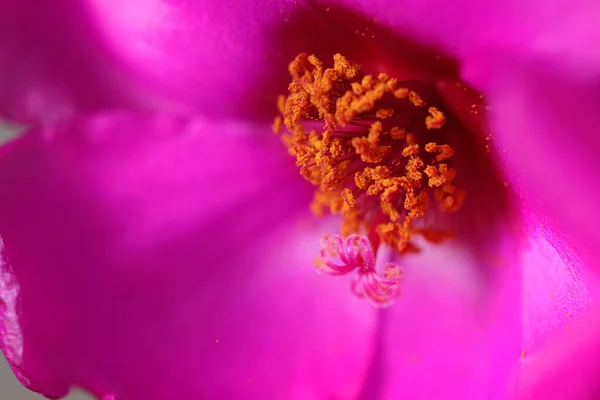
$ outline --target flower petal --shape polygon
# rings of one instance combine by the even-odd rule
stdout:
[[[465,203],[457,213],[441,214],[429,222],[435,224],[446,223],[449,231],[456,234],[456,238],[436,243],[423,242],[421,253],[404,257],[396,262],[404,271],[403,294],[385,316],[382,324],[378,371],[369,376],[381,376],[378,384],[382,398],[456,399],[504,398],[514,390],[516,368],[521,348],[521,320],[520,316],[521,282],[519,263],[520,250],[526,235],[516,217],[516,212],[497,171],[476,137],[465,136],[468,132],[459,131],[465,140],[457,143],[456,152],[457,186],[466,189]],[[377,398],[372,394],[364,398]]]
[[[590,310],[597,302],[595,295],[599,287],[597,277],[585,268],[579,256],[564,238],[560,235],[555,227],[538,217],[531,218],[535,213],[528,209],[526,213],[529,226],[527,244],[524,248],[521,257],[523,280],[523,351],[529,356],[563,330],[570,329],[577,319],[588,314]]]
[[[593,0],[560,0],[549,3],[538,0],[512,0],[500,2],[489,0],[474,2],[468,0],[411,2],[380,0],[366,3],[359,0],[334,0],[334,4],[343,5],[377,19],[378,23],[397,34],[419,40],[453,56],[457,61],[464,79],[482,93],[491,109],[492,127],[490,136],[507,163],[510,184],[529,202],[538,205],[568,236],[572,237],[591,267],[600,268],[595,261],[600,243],[595,221],[599,219],[597,201],[600,193],[595,186],[595,150],[598,146],[599,107],[600,53],[595,45],[600,41],[600,4]],[[323,7],[331,2],[322,1]]]
[[[181,111],[200,111],[208,115],[231,116],[273,119],[277,96],[283,93],[290,82],[286,66],[300,51],[314,52],[328,60],[336,52],[354,48],[339,28],[326,19],[308,3],[291,0],[213,0],[200,2],[192,0],[125,0],[118,3],[108,0],[87,0],[74,6],[68,1],[54,2],[51,7],[47,2],[35,0],[3,0],[4,9],[0,21],[0,71],[5,78],[0,87],[0,112],[26,122],[67,117],[79,111],[124,106],[139,108],[168,107]]]
[[[405,262],[406,276],[405,290],[403,296],[385,318],[381,362],[381,372],[385,378],[382,383],[383,398],[464,399],[501,398],[512,390],[512,376],[519,355],[520,333],[519,308],[520,279],[518,275],[516,243],[512,237],[498,238],[504,249],[494,249],[505,253],[474,254],[454,244],[441,245]],[[485,270],[490,273],[487,277],[480,273]]]
[[[522,384],[517,398],[524,400],[544,399],[553,400],[567,399],[590,400],[597,399],[599,394],[598,381],[598,359],[600,355],[600,338],[598,334],[600,326],[600,314],[597,309],[592,315],[574,325],[573,329],[564,331],[561,337],[549,343],[536,357],[529,360],[522,375]]]
[[[600,39],[600,30],[596,22],[600,16],[600,4],[594,0],[555,0],[550,3],[540,0],[511,0],[500,2],[492,0],[482,0],[475,2],[468,0],[431,0],[420,2],[405,0],[310,0],[322,8],[335,6],[346,7],[375,19],[376,23],[386,27],[395,33],[419,40],[432,46],[438,46],[440,51],[446,51],[461,61],[477,57],[493,48],[512,48],[535,54],[553,54],[569,59],[573,66],[582,65],[599,67],[600,63],[600,55],[595,45]]]
[[[382,320],[382,340],[378,353],[379,368],[372,369],[370,390],[364,399],[383,393],[383,398],[395,399],[401,397],[436,399],[451,399],[512,398],[516,383],[531,382],[529,363],[536,363],[544,346],[589,311],[593,287],[584,269],[580,268],[577,257],[563,240],[546,225],[542,224],[528,212],[524,214],[524,231],[516,235],[511,227],[505,237],[495,236],[497,248],[494,253],[494,240],[490,240],[490,248],[478,254],[471,249],[450,243],[426,249],[422,255],[407,257],[404,264],[406,275],[403,295]],[[483,275],[477,271],[487,271],[489,276]]]
[[[87,2],[56,1],[50,2],[35,0],[0,0],[0,73],[3,77],[0,86],[0,115],[22,122],[46,123],[71,116],[82,110],[128,106],[144,108],[158,105],[159,100],[146,90],[141,82],[110,53],[110,45],[98,31]]]
[[[124,0],[117,4],[109,0],[87,0],[74,8],[65,0],[51,6],[37,0],[4,0],[11,12],[6,14],[0,44],[0,71],[10,78],[0,88],[6,99],[0,99],[0,111],[13,118],[29,121],[63,118],[81,110],[123,106],[139,108],[168,107],[178,111],[193,111],[215,116],[233,116],[260,120],[273,119],[277,96],[284,93],[290,80],[286,65],[300,52],[314,53],[326,63],[338,52],[362,64],[369,73],[388,72],[399,78],[415,79],[431,72],[415,71],[414,60],[424,58],[422,50],[378,29],[371,19],[331,2],[321,4],[311,1],[280,0],[210,0],[201,2],[190,0]],[[432,63],[428,59],[417,64],[424,69],[444,70],[447,66],[439,61]],[[399,63],[396,54],[403,54],[404,63]]]
[[[515,234],[513,229],[506,230],[503,238],[500,231],[483,251],[448,243],[429,248],[421,255],[406,257],[404,263],[406,278],[403,295],[394,307],[383,316],[382,338],[377,355],[375,367],[371,372],[367,399],[381,395],[385,398],[453,399],[512,398],[516,384],[533,380],[528,364],[540,358],[541,350],[569,325],[588,313],[592,289],[585,272],[578,267],[576,257],[561,238],[527,214],[525,219],[527,234]]]
[[[317,253],[319,237],[304,214],[310,194],[279,143],[272,144],[254,131],[269,128],[198,120],[191,121],[112,114],[77,120],[56,129],[32,132],[0,148],[0,186],[11,190],[0,193],[0,233],[4,242],[1,296],[5,303],[1,335],[4,352],[30,388],[58,398],[73,384],[99,395],[114,393],[121,399],[210,398],[350,398],[360,389],[370,357],[375,318],[372,308],[353,299],[345,282],[333,282],[315,274],[310,262]],[[15,292],[19,295],[14,308],[11,301]]]
[[[596,262],[600,237],[597,233],[597,224],[600,214],[597,204],[600,192],[595,183],[596,148],[600,146],[598,135],[600,99],[597,94],[600,74],[585,74],[573,69],[558,59],[536,59],[525,55],[505,54],[496,58],[483,59],[468,66],[467,75],[488,95],[494,132],[491,136],[504,158],[510,182],[528,205],[539,208],[570,238],[586,260],[586,266],[598,269],[600,265]]]
[[[287,85],[287,64],[309,43],[328,43],[318,39],[312,28],[303,27],[303,35],[282,36],[283,25],[289,22],[290,14],[301,11],[311,16],[317,30],[323,23],[311,8],[301,2],[289,0],[196,1],[184,0],[171,1],[159,0],[126,0],[118,5],[110,0],[95,0],[91,3],[100,27],[110,43],[114,52],[135,71],[157,85],[157,90],[165,92],[212,115],[219,114],[251,116],[262,113],[270,118],[274,115],[276,98]],[[286,46],[277,46],[280,39]],[[301,28],[296,26],[297,33]],[[125,36],[128,40],[121,40]]]
[[[591,399],[597,397],[597,386],[595,382],[597,376],[596,357],[598,318],[590,311],[597,310],[598,300],[598,278],[583,267],[578,256],[563,239],[551,229],[546,221],[533,224],[529,239],[530,244],[523,253],[523,321],[524,333],[519,376],[519,398],[542,399]]]

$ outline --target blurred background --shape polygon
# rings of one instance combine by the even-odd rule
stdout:
[[[24,388],[14,376],[3,355],[0,358],[0,400],[38,400],[43,399],[43,397]],[[17,135],[20,130],[18,127],[8,125],[0,121],[0,144]],[[80,392],[74,392],[65,399],[70,400],[90,400],[94,398]],[[5,190],[5,188],[1,188],[0,190]]]
[[[0,399],[5,400],[42,400],[45,398],[38,394],[32,392],[24,388],[14,376],[3,356],[0,356]],[[81,392],[74,392],[65,398],[68,400],[91,400],[94,398]]]

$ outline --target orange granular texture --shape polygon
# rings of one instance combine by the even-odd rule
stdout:
[[[446,144],[429,143],[419,144],[416,136],[401,126],[389,126],[394,120],[396,110],[388,105],[398,103],[402,109],[427,107],[426,103],[417,92],[399,86],[399,81],[382,73],[376,76],[362,74],[359,65],[350,62],[339,53],[333,56],[333,67],[325,68],[323,63],[313,55],[299,54],[288,67],[292,77],[288,96],[280,96],[277,105],[280,115],[275,118],[272,130],[280,134],[291,155],[295,157],[301,175],[317,187],[311,207],[315,215],[340,214],[343,218],[341,230],[343,235],[367,231],[402,254],[416,249],[411,240],[415,234],[427,238],[448,236],[435,234],[435,230],[414,229],[413,219],[426,215],[430,201],[430,192],[442,211],[456,211],[464,202],[464,193],[455,186],[456,170],[449,167],[448,161],[454,154],[452,147]],[[444,113],[435,107],[428,107],[423,123],[426,129],[442,129],[446,121]],[[306,122],[323,121],[320,129],[306,129]],[[429,153],[432,159],[429,163],[424,160]]]
[[[429,110],[430,116],[426,117],[425,124],[428,129],[439,129],[443,127],[446,121],[444,113],[435,107],[430,107]]]

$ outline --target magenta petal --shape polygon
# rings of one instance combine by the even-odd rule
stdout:
[[[382,363],[381,372],[385,377],[382,381],[383,399],[413,398],[418,399],[503,399],[514,387],[513,377],[520,351],[520,318],[519,314],[520,288],[517,242],[513,236],[496,237],[497,242],[490,241],[490,248],[478,254],[451,243],[427,249],[423,254],[406,258],[403,264],[406,276],[403,295],[389,311],[383,323]],[[489,276],[484,276],[481,271],[487,271]]]
[[[543,345],[554,338],[556,334],[568,329],[581,317],[587,315],[591,308],[597,304],[598,278],[585,268],[579,256],[564,238],[556,233],[556,229],[540,219],[529,219],[528,241],[521,255],[521,261],[523,280],[523,350],[527,355],[524,362]]]
[[[111,54],[110,45],[98,30],[89,6],[86,2],[30,0],[0,0],[0,74],[3,78],[0,82],[0,115],[24,122],[47,122],[71,116],[82,110],[128,106],[143,108],[158,105],[158,100],[150,95],[136,76]]]
[[[561,337],[553,341],[536,356],[531,358],[523,369],[522,378],[518,399],[523,400],[535,400],[539,399],[556,400],[568,399],[587,400],[596,400],[600,392],[598,384],[600,348],[600,315],[597,309],[594,314],[579,322],[571,329],[564,332]]]
[[[466,75],[487,94],[494,128],[492,138],[506,161],[509,180],[516,191],[521,193],[528,204],[542,209],[573,242],[588,262],[588,267],[599,268],[597,253],[600,243],[600,237],[597,233],[597,222],[600,218],[598,203],[600,196],[596,173],[597,149],[600,145],[598,133],[600,99],[598,95],[600,74],[583,74],[580,66],[572,68],[560,59],[534,59],[522,55],[506,54],[500,56],[474,60],[467,66]]]
[[[360,12],[397,33],[421,40],[431,45],[438,45],[444,50],[457,57],[459,61],[477,56],[483,51],[487,51],[492,47],[521,49],[530,53],[549,54],[558,54],[576,65],[593,64],[597,69],[600,65],[600,55],[596,45],[600,40],[600,30],[597,23],[600,13],[600,4],[595,0],[554,0],[550,2],[542,0],[509,0],[500,2],[493,0],[480,0],[475,2],[471,0],[430,0],[417,2],[408,0],[311,0],[325,9],[335,4]]]
[[[370,357],[375,318],[372,308],[352,298],[346,282],[335,281],[316,275],[311,263],[318,250],[319,234],[311,230],[309,220],[302,222],[310,194],[279,144],[262,143],[256,129],[246,125],[113,115],[77,120],[56,129],[32,132],[0,148],[0,186],[12,189],[0,193],[0,233],[4,242],[1,298],[10,306],[2,308],[2,347],[14,367],[23,373],[30,388],[52,396],[63,396],[71,385],[81,386],[99,395],[114,393],[121,399],[274,398],[351,398],[361,388]],[[12,284],[21,286],[16,309],[11,307]]]
[[[597,250],[600,244],[596,221],[600,220],[596,171],[599,117],[600,55],[596,44],[600,42],[600,3],[594,0],[560,0],[549,2],[540,0],[478,1],[463,0],[451,1],[432,0],[421,2],[382,0],[367,2],[356,0],[334,0],[334,4],[343,4],[375,18],[380,23],[397,33],[421,40],[453,55],[458,60],[462,76],[484,95],[491,108],[493,123],[491,132],[500,153],[504,155],[509,167],[510,180],[515,192],[524,194],[528,201],[539,205],[575,243],[585,253],[591,267],[597,268]],[[322,1],[323,7],[330,2]]]
[[[407,398],[430,399],[500,399],[513,398],[516,384],[530,383],[538,372],[528,368],[540,355],[540,349],[588,311],[593,289],[592,279],[580,268],[578,259],[566,243],[545,224],[541,224],[527,211],[523,232],[517,235],[511,228],[503,239],[498,235],[478,257],[473,256],[478,253],[451,243],[427,249],[428,253],[404,259],[406,278],[403,295],[385,315],[382,324],[383,339],[378,355],[379,367],[372,373],[369,399],[380,393],[387,399]],[[483,269],[491,273],[487,280],[475,273]],[[531,399],[553,397],[538,396]]]
[[[333,54],[353,47],[339,27],[326,19],[310,2],[293,0],[174,0],[126,0],[116,3],[110,0],[91,0],[94,15],[113,52],[141,77],[150,82],[156,91],[213,115],[230,115],[272,120],[277,96],[284,93],[290,78],[286,67],[299,52],[317,53],[328,61]]]
[[[580,259],[562,238],[551,230],[546,222],[534,225],[529,235],[529,244],[523,253],[523,350],[520,364],[519,383],[519,399],[597,399],[597,387],[599,345],[598,328],[599,317],[590,310],[597,310],[598,298],[598,278],[582,267]]]
[[[147,108],[168,106],[181,111],[194,110],[209,115],[248,117],[273,120],[277,96],[283,92],[290,81],[286,66],[300,51],[315,52],[329,59],[333,53],[353,47],[352,43],[347,43],[342,32],[307,3],[293,0],[212,0],[206,1],[184,0],[169,1],[163,0],[90,0],[73,4],[69,1],[48,2],[36,0],[2,0],[3,7],[0,16],[0,71],[4,78],[0,87],[0,113],[28,122],[68,116],[77,111],[120,106]]]

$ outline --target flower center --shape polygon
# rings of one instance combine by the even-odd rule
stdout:
[[[433,91],[426,82],[401,82],[382,73],[376,76],[366,75],[360,71],[360,67],[339,54],[334,55],[332,68],[325,68],[322,62],[313,55],[300,54],[288,67],[292,77],[288,97],[280,96],[277,104],[281,114],[275,118],[274,131],[281,135],[290,154],[295,157],[302,176],[317,187],[311,209],[316,215],[339,214],[342,218],[341,235],[323,236],[321,253],[315,264],[325,273],[337,275],[358,269],[358,274],[352,286],[354,293],[379,305],[387,305],[400,294],[399,285],[402,280],[400,268],[388,263],[382,272],[376,271],[375,260],[376,250],[384,243],[400,255],[419,249],[412,241],[417,234],[428,240],[438,240],[446,232],[416,227],[415,220],[426,215],[432,196],[441,211],[450,212],[459,210],[466,194],[455,186],[456,171],[450,164],[455,152],[451,146],[440,142],[444,138],[445,114],[421,94]]]

